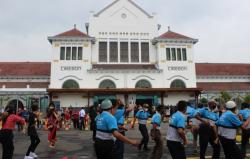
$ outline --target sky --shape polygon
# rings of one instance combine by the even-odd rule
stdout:
[[[250,8],[250,0],[134,0],[137,4],[149,13],[157,13],[158,23],[162,25],[159,34],[166,32],[169,25],[172,31],[186,35],[200,40],[195,46],[195,62],[226,63],[250,63]],[[114,0],[21,0],[0,0],[0,61],[50,61],[51,51],[51,46],[47,39],[48,36],[52,36],[65,31],[72,29],[75,23],[80,30],[85,31],[84,23],[88,22],[90,11],[98,12]]]

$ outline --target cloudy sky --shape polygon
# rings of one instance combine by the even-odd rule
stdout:
[[[245,63],[250,63],[250,8],[250,0],[133,0],[140,6],[150,13],[156,12],[158,16],[158,21],[162,26],[161,33],[167,31],[167,26],[171,26],[171,30],[195,38],[199,39],[199,43],[195,46],[195,58],[196,62],[222,62]],[[50,61],[50,45],[47,40],[47,36],[55,35],[73,28],[74,23],[81,30],[85,31],[84,27],[84,23],[88,21],[89,13],[91,11],[97,12],[114,0],[0,0],[0,61]]]

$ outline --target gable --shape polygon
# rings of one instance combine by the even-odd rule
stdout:
[[[139,15],[144,16],[148,18],[152,18],[153,17],[149,14],[135,3],[134,4],[133,0],[115,0],[115,1],[100,11],[93,16],[97,16],[95,17],[103,16],[107,16],[114,15],[115,12],[116,14],[118,9],[119,10],[126,8],[128,10],[132,11],[132,10]]]

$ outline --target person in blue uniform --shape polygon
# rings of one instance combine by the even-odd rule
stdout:
[[[162,118],[161,113],[162,115],[163,110],[163,106],[160,106],[156,107],[156,113],[153,115],[151,123],[152,124],[152,128],[150,134],[153,140],[155,141],[155,145],[151,155],[150,159],[161,159],[163,152],[163,142],[160,129]]]
[[[244,128],[242,131],[241,147],[241,152],[244,159],[246,156],[246,147],[249,142],[250,134],[250,123],[245,130]],[[242,110],[239,111],[239,114],[240,120],[245,122],[250,116],[250,111],[249,106],[250,106],[249,104],[244,102],[241,106],[242,106]]]
[[[143,109],[138,111],[136,115],[136,117],[138,120],[139,126],[139,130],[141,133],[142,137],[143,137],[139,146],[138,148],[140,151],[143,145],[143,150],[147,151],[148,149],[149,151],[148,147],[149,137],[147,127],[147,121],[150,116],[150,113],[148,111],[148,106],[149,108],[148,104],[144,104],[143,107]]]
[[[216,128],[215,123],[219,118],[219,115],[215,112],[214,111],[216,108],[216,102],[213,100],[212,100],[208,102],[208,107],[206,106],[198,111],[196,115],[196,118],[201,121],[201,124],[199,126],[199,135],[200,153],[200,159],[205,159],[206,150],[209,142],[212,147],[213,149],[213,154],[212,158],[215,159],[219,159],[220,157],[220,145],[218,141],[218,137]]]
[[[101,104],[102,113],[97,116],[95,120],[96,120],[96,138],[94,146],[95,146],[95,150],[97,158],[98,159],[115,159],[115,140],[117,139],[135,146],[139,146],[138,141],[129,139],[118,132],[117,120],[116,119],[113,115],[115,114],[116,108],[117,107],[113,107],[111,100],[105,99]]]
[[[187,109],[187,105],[186,101],[179,101],[177,105],[177,109],[178,111],[171,116],[168,129],[167,132],[167,146],[171,155],[173,159],[186,159],[185,149],[184,146],[188,144],[188,141],[185,132],[186,119],[185,114]]]
[[[118,131],[124,136],[125,136],[125,132],[129,130],[125,127],[124,123],[125,121],[125,116],[126,112],[127,112],[131,111],[128,109],[126,110],[124,105],[119,98],[116,102],[117,109],[115,114],[114,115],[115,119],[116,117],[118,127]],[[116,159],[123,159],[124,151],[124,142],[118,139],[117,139],[115,143]]]
[[[218,130],[219,138],[225,153],[226,159],[243,159],[241,152],[239,148],[236,144],[235,138],[236,138],[237,133],[237,129],[241,127],[244,128],[245,128],[245,124],[243,126],[243,122],[239,120],[238,116],[236,115],[237,107],[234,101],[229,101],[226,103],[226,107],[227,111],[221,115],[221,116],[219,119],[216,123],[217,127],[218,125]],[[247,122],[249,123],[249,120],[246,122],[247,125]]]

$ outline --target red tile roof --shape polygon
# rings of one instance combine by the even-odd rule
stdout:
[[[159,36],[158,38],[163,39],[182,39],[189,40],[193,40],[193,38],[188,37],[181,34],[170,31],[167,32]]]
[[[20,75],[37,76],[50,76],[50,74],[51,64],[48,62],[0,62],[0,75]]]
[[[211,83],[205,82],[203,83],[199,82],[201,83],[197,83],[197,87],[203,89],[205,91],[226,91],[235,90],[233,91],[238,90],[250,90],[250,82],[221,82],[215,83],[217,82],[209,82]]]
[[[1,89],[4,84],[5,86],[5,88],[27,88],[27,84],[28,86],[29,84],[30,88],[48,88],[49,84],[48,82],[0,82],[0,87]]]
[[[223,63],[196,63],[196,72],[197,76],[206,75],[250,75],[250,64],[241,64]]]
[[[72,29],[68,31],[61,33],[55,36],[56,37],[90,37],[88,35],[75,28],[73,29]]]
[[[130,65],[122,64],[102,64],[104,65],[100,64],[94,64],[93,67],[93,69],[156,69],[156,66],[152,64],[137,64],[139,65],[133,64],[128,64]]]

